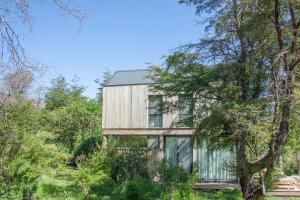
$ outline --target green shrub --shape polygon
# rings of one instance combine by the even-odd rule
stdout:
[[[177,165],[175,166],[171,166],[167,164],[162,163],[158,168],[159,173],[161,176],[161,182],[163,190],[164,191],[161,196],[161,199],[171,200],[179,199],[177,200],[186,199],[190,199],[194,198],[196,194],[195,195],[194,189],[196,182],[197,184],[198,176],[196,170],[191,174],[187,172],[181,167]]]
[[[138,191],[138,187],[136,183],[134,182],[128,182],[126,185],[126,199],[129,200],[137,200],[141,199],[138,197],[140,196]]]
[[[147,166],[149,158],[149,152],[146,150],[142,148],[138,147],[133,147],[120,149],[116,148],[116,144],[118,144],[113,141],[109,143],[114,143],[115,147],[110,149],[107,155],[108,157],[108,165],[111,166],[111,170],[110,174],[113,180],[118,183],[121,183],[127,180],[132,180],[137,177],[151,178],[150,177],[148,172],[148,168]]]
[[[99,149],[92,155],[91,155],[88,161],[78,169],[78,174],[76,178],[75,183],[76,187],[83,192],[87,199],[88,198],[103,196],[108,195],[112,193],[112,188],[114,188],[114,183],[109,174],[108,168],[105,166],[106,160],[106,154]]]
[[[204,191],[199,191],[197,195],[197,200],[243,200],[240,190],[202,190]]]
[[[158,199],[162,191],[161,185],[157,183],[153,183],[151,180],[143,178],[137,178],[135,179],[130,181],[126,181],[123,185],[125,185],[125,198],[129,200],[135,200],[133,199],[140,200],[147,200]]]
[[[83,156],[86,158],[94,152],[101,143],[101,137],[99,136],[95,136],[86,139],[81,142],[79,146],[75,149],[72,161],[72,163],[75,167],[76,163],[78,165],[82,164],[77,162],[80,162],[80,157]]]
[[[284,168],[283,171],[284,169],[284,174],[288,176],[290,176],[297,175],[298,173],[298,165],[297,161],[293,161],[295,162],[288,162],[284,164]]]

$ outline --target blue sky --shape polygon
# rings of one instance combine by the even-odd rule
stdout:
[[[162,56],[169,54],[171,50],[182,44],[197,40],[203,33],[203,27],[197,23],[198,18],[195,14],[195,8],[179,4],[174,0],[111,0],[107,1],[101,0],[84,0],[78,4],[84,12],[88,13],[88,19],[81,25],[74,19],[53,6],[39,3],[34,5],[33,10],[32,30],[30,32],[25,26],[21,28],[21,37],[28,54],[34,59],[48,66],[48,70],[43,79],[47,82],[52,78],[61,74],[69,80],[75,75],[79,77],[83,85],[87,86],[86,95],[92,98],[96,96],[97,86],[93,81],[99,77],[101,81],[103,70],[107,68],[112,72],[117,70],[146,68],[148,63],[159,64],[163,63]]]

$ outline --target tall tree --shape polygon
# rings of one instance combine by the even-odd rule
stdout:
[[[205,139],[210,141],[212,148],[234,145],[236,150],[236,167],[244,199],[262,199],[265,191],[264,185],[265,179],[272,173],[285,145],[290,129],[290,123],[291,109],[296,102],[294,96],[295,77],[300,63],[300,43],[299,38],[300,16],[300,1],[286,0],[245,1],[233,0],[226,1],[204,0],[183,0],[182,3],[196,5],[197,14],[202,15],[203,11],[208,11],[207,18],[207,29],[209,37],[201,39],[198,43],[188,44],[167,59],[166,70],[159,67],[153,67],[153,79],[158,83],[153,88],[164,92],[166,96],[174,96],[182,93],[193,95],[196,100],[194,121],[196,128],[196,136],[199,142]],[[172,103],[165,102],[166,110],[181,105],[177,102]],[[253,178],[256,173],[260,176],[260,183],[255,182]]]
[[[54,4],[58,8],[82,22],[87,16],[79,10],[73,7],[74,3],[62,0],[48,0],[44,1],[22,0],[5,0],[0,2],[0,37],[1,41],[0,48],[0,83],[10,74],[18,73],[20,71],[26,71],[31,73],[35,72],[41,68],[41,66],[33,62],[27,55],[21,42],[19,33],[17,31],[17,26],[24,24],[30,28],[31,28],[31,17],[33,4],[42,3],[47,3]]]
[[[79,84],[79,79],[75,77],[72,81],[71,83],[68,83],[65,78],[61,75],[59,75],[59,76],[51,80],[51,84],[50,87],[46,88],[45,102],[47,111],[48,110],[52,110],[61,108],[69,104],[77,101],[77,102],[85,99],[84,95],[83,97],[83,92],[85,91],[85,87]]]
[[[103,77],[102,75],[103,80],[101,83],[99,79],[95,80],[95,82],[99,84],[99,89],[98,87],[99,92],[97,94],[97,98],[101,105],[103,101],[103,87],[107,84],[108,84],[112,77],[113,76],[111,72],[107,69],[106,68],[104,72],[103,73]]]
[[[0,86],[3,91],[0,91],[0,144],[1,148],[0,153],[0,198],[9,199],[32,199],[32,192],[36,187],[31,187],[37,178],[29,176],[32,175],[32,166],[28,167],[28,163],[36,161],[34,153],[37,149],[31,148],[32,153],[24,149],[24,136],[33,132],[29,127],[36,127],[32,124],[36,123],[35,115],[31,115],[33,103],[25,99],[21,102],[6,102],[10,100],[12,95],[25,97],[25,92],[30,85],[34,75],[41,67],[32,61],[27,55],[21,42],[17,26],[23,23],[31,27],[31,23],[32,5],[36,3],[50,3],[81,21],[86,17],[79,10],[72,7],[70,2],[62,0],[48,0],[44,1],[26,0],[2,0],[0,4]],[[32,141],[28,140],[30,144],[32,147]],[[22,157],[26,157],[25,163],[24,161]]]

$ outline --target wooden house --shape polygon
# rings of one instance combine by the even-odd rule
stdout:
[[[119,139],[120,143],[129,144],[139,140],[150,150],[152,157],[156,160],[163,160],[172,165],[180,164],[186,171],[190,172],[194,169],[199,169],[200,178],[204,181],[211,182],[227,182],[236,181],[236,177],[229,166],[229,161],[234,160],[234,153],[229,150],[222,150],[208,151],[205,144],[197,146],[191,144],[191,137],[194,132],[194,128],[191,125],[182,123],[179,126],[177,122],[182,118],[188,117],[190,109],[186,109],[172,113],[164,113],[159,109],[155,109],[160,103],[164,101],[164,95],[155,93],[151,90],[151,86],[154,82],[149,77],[148,70],[130,70],[126,71],[116,71],[109,83],[103,89],[103,112],[102,125],[104,137],[112,136]],[[189,100],[183,101],[192,106]]]

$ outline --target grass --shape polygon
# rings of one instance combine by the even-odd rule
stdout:
[[[77,171],[71,168],[65,167],[61,167],[59,168],[50,170],[42,176],[39,182],[36,196],[38,199],[47,200],[79,200],[84,199],[84,194],[77,189],[74,181]],[[195,196],[195,200],[243,200],[242,197],[241,192],[237,190],[203,190],[205,191],[198,192]],[[300,198],[285,198],[271,197],[267,197],[266,200],[300,200]],[[114,200],[113,196],[106,199]]]
[[[41,177],[41,178],[38,185],[37,194],[36,196],[40,199],[47,200],[75,200],[82,199],[82,195],[80,191],[77,191],[73,181],[76,174],[76,170],[65,167],[62,168],[54,169],[53,169],[49,172]]]
[[[300,198],[298,197],[267,197],[266,200],[300,200]]]
[[[239,190],[206,190],[199,192],[197,195],[197,200],[243,200],[241,193]]]

